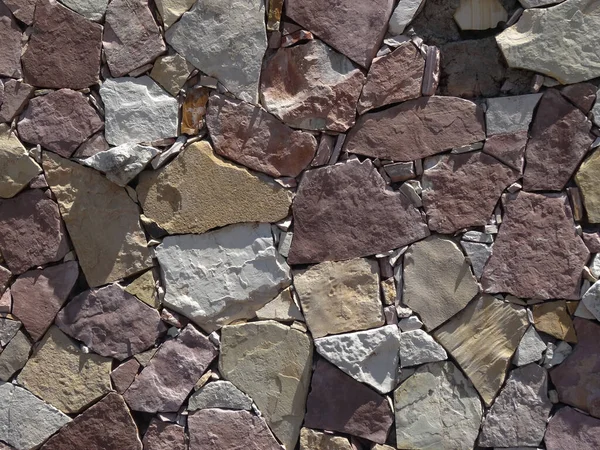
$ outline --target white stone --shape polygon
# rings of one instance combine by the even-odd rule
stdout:
[[[258,88],[263,57],[267,47],[267,41],[265,23],[265,9],[263,0],[234,0],[227,2],[220,0],[204,0],[197,3],[172,26],[166,31],[166,41],[192,64],[206,74],[217,78],[229,91],[242,100],[253,103],[258,103]]]
[[[304,322],[304,318],[302,313],[294,301],[290,287],[281,292],[278,296],[256,312],[256,316],[258,319],[265,320],[271,319],[281,321],[293,321],[295,320]]]
[[[425,0],[400,0],[390,19],[388,32],[391,34],[402,34],[407,26],[414,18]]]
[[[400,367],[403,368],[428,363],[442,361],[447,359],[447,354],[443,347],[433,339],[434,338],[422,330],[412,330],[414,331],[403,332],[400,336]]]
[[[93,21],[99,22],[103,18],[107,8],[108,0],[58,0],[64,5],[76,12]]]
[[[178,134],[178,101],[168,94],[148,76],[143,76],[138,78],[129,77],[108,79],[103,83],[99,91],[105,106],[105,133],[107,142],[112,145],[118,145],[129,143],[149,142],[160,139],[174,137]]]
[[[571,345],[564,341],[559,341],[558,345],[554,346],[550,360],[544,366],[547,368],[551,368],[562,363],[571,353],[573,349]]]
[[[192,411],[210,408],[218,408],[236,410],[252,410],[252,399],[245,394],[229,381],[225,381],[219,380],[206,385],[196,392],[190,397],[187,410]]]
[[[532,119],[534,110],[542,95],[543,94],[530,94],[524,95],[507,97],[491,98],[487,98],[486,125],[488,136],[500,134],[515,133],[521,131],[528,131]]]
[[[368,384],[381,393],[387,393],[395,388],[399,358],[400,334],[397,326],[389,325],[379,328],[369,330],[331,336],[315,339],[315,346],[318,353],[346,373],[358,381]]]
[[[423,325],[422,321],[416,316],[411,316],[401,320],[398,324],[399,327],[403,332],[412,331],[420,329]]]
[[[596,100],[593,107],[591,111],[592,115],[592,119],[595,125],[600,126],[600,89],[599,89],[596,94]],[[598,140],[598,137],[592,146],[592,148],[594,148],[594,144],[596,144]]]
[[[517,366],[522,366],[539,361],[543,358],[543,353],[546,349],[547,345],[541,338],[533,326],[530,326],[521,340],[513,358],[513,363]]]
[[[590,313],[598,320],[600,320],[600,281],[598,281],[592,285],[583,296],[581,301]]]
[[[595,320],[595,316],[590,312],[584,304],[580,301],[578,304],[574,314],[574,316],[586,319]]]
[[[589,265],[590,270],[591,272],[597,279],[600,278],[600,254],[595,254],[592,259]]]
[[[493,243],[493,236],[490,234],[477,231],[467,231],[462,235],[462,240],[471,242],[484,243],[490,244]]]
[[[156,255],[160,264],[166,291],[164,304],[191,319],[209,333],[238,319],[247,319],[255,316],[255,312],[271,300],[291,282],[289,266],[275,249],[269,224],[237,224],[199,235],[178,235],[165,237],[161,245],[156,247]]]
[[[485,265],[492,253],[492,247],[486,244],[480,243],[461,241],[461,246],[467,255],[472,267],[474,274],[478,281],[481,278],[483,271]]]
[[[81,161],[82,164],[95,169],[106,174],[107,178],[120,186],[125,186],[139,174],[154,157],[161,152],[157,149],[152,147],[135,144],[123,144],[98,153]]]
[[[72,421],[69,417],[50,405],[44,402],[23,388],[7,383],[0,383],[0,441],[4,442],[18,450],[29,450],[37,447],[63,426]]]
[[[280,242],[279,240],[278,250],[281,255],[287,258],[290,250],[291,244],[293,238],[293,234],[290,230],[286,232],[282,232],[280,236]]]
[[[527,9],[528,8],[533,8],[552,5],[560,3],[561,3],[565,0],[519,0],[519,1],[523,8]]]

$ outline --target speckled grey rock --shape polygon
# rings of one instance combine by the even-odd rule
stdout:
[[[461,241],[460,243],[468,258],[475,276],[478,280],[482,277],[484,267],[492,252],[492,246],[482,243]]]
[[[19,330],[0,354],[0,380],[5,381],[9,381],[17,371],[21,370],[26,364],[30,354],[32,344],[28,337],[21,331]]]
[[[547,346],[546,344],[539,335],[534,327],[531,325],[521,340],[513,359],[513,363],[517,366],[523,366],[535,362],[540,361]]]
[[[443,347],[433,339],[434,338],[423,330],[416,330],[404,332],[400,335],[400,367],[409,367],[427,363],[442,361],[447,359],[447,354]]]
[[[488,98],[487,101],[488,108],[486,112],[486,131],[488,136],[511,133],[528,130],[532,119],[534,110],[543,94],[531,94],[527,95],[493,98]]]
[[[214,408],[237,410],[252,410],[252,399],[238,389],[235,385],[228,381],[223,380],[219,380],[214,382],[209,383],[193,394],[190,398],[188,404],[188,410],[193,411],[201,409]]]
[[[418,12],[425,0],[400,0],[393,13],[390,19],[389,24],[388,32],[392,34],[402,34],[409,23],[411,22]]]

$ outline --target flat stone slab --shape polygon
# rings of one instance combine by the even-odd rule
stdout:
[[[166,29],[174,23],[188,10],[195,4],[195,0],[156,0],[155,3],[163,23]]]
[[[34,92],[35,88],[27,83],[14,79],[10,79],[4,82],[3,92],[3,101],[0,102],[0,122],[11,122],[17,115],[21,113],[30,98]]]
[[[600,168],[600,151],[596,150],[581,164],[575,178],[575,180],[582,194],[588,221],[592,223],[600,223],[600,191],[598,183],[600,182],[598,175]]]
[[[543,94],[530,94],[530,95],[490,98],[486,100],[487,104],[486,117],[486,132],[488,137],[493,135],[515,133],[528,130],[533,117],[534,110]]]
[[[390,18],[388,31],[392,34],[397,35],[402,34],[407,26],[413,19],[416,16],[425,0],[400,0],[395,8],[391,17]]]
[[[547,346],[546,342],[541,338],[534,327],[530,326],[527,331],[523,336],[512,361],[518,367],[524,366],[531,363],[540,361],[543,356],[543,352],[546,350]]]
[[[409,367],[418,365],[446,360],[447,354],[443,347],[433,339],[434,338],[423,330],[418,329],[416,330],[402,332],[400,336],[400,367]]]
[[[2,4],[0,7],[0,37],[2,38],[3,46],[0,56],[0,75],[10,77],[20,78],[22,74],[20,61],[22,48],[21,38],[22,34],[21,30],[11,12],[7,7],[8,5]]]
[[[108,4],[108,0],[60,0],[60,2],[74,11],[93,21],[100,22],[103,18]]]
[[[14,16],[26,24],[31,25],[33,21],[35,7],[38,0],[5,0],[3,3],[11,10]]]
[[[114,388],[119,394],[123,394],[127,390],[134,380],[138,373],[141,366],[135,358],[132,358],[116,367],[111,373],[111,380]]]
[[[584,450],[594,450],[600,446],[600,420],[584,414],[572,408],[566,407],[559,410],[552,418],[549,423],[544,437],[544,441],[548,450],[562,450],[568,448],[576,448]]]
[[[300,450],[353,450],[351,446],[350,442],[347,438],[317,431],[307,428],[302,428],[300,438]]]
[[[13,197],[26,187],[31,180],[42,171],[40,167],[28,154],[27,151],[14,133],[10,131],[10,127],[4,124],[0,124],[0,198],[9,198]]]
[[[188,411],[194,411],[203,409],[215,408],[237,410],[252,410],[252,399],[246,395],[231,382],[222,380],[209,383],[194,393],[190,398],[188,402]]]
[[[15,373],[22,369],[28,361],[30,355],[32,344],[30,340],[23,332],[19,330],[2,351],[0,354],[0,380],[4,381],[8,381],[12,379]]]
[[[303,322],[305,321],[303,314],[296,303],[291,292],[291,288],[287,288],[271,301],[260,309],[256,311],[256,317],[261,320],[269,320],[269,319],[286,322],[298,321]]]
[[[556,301],[540,303],[533,306],[533,317],[534,325],[537,330],[545,333],[558,339],[573,343],[577,343],[577,339],[570,314],[567,310],[567,305],[565,301]]]
[[[142,441],[145,450],[188,450],[185,428],[175,423],[164,422],[157,418],[154,418],[150,423]]]
[[[524,157],[528,140],[528,131],[523,131],[515,133],[501,134],[488,137],[485,142],[482,151],[494,157],[508,166],[522,173],[524,166]]]

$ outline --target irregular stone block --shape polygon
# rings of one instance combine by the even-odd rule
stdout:
[[[176,53],[157,58],[151,71],[150,76],[168,92],[173,96],[176,97],[193,70],[193,66],[189,63],[180,55]]]
[[[157,308],[161,305],[156,295],[155,280],[151,269],[145,272],[125,287],[125,291],[130,294],[135,296],[140,300],[154,308]]]
[[[487,99],[486,122],[486,130],[488,137],[494,135],[516,133],[528,130],[533,117],[534,110],[543,94],[532,94],[527,95],[493,98]]]
[[[439,344],[428,334],[424,330],[416,329],[418,330],[406,331],[400,335],[400,367],[409,367],[429,363],[441,361],[447,359],[447,354],[443,347]]]
[[[13,337],[0,354],[0,380],[5,381],[9,381],[15,373],[22,369],[28,361],[32,345],[31,341],[29,339],[22,331],[18,331],[14,337]]]
[[[188,402],[188,411],[194,411],[202,409],[215,408],[237,410],[252,410],[252,399],[246,395],[230,382],[219,380],[214,382],[209,383],[194,393],[190,398]]]
[[[93,21],[100,22],[103,18],[108,4],[108,0],[60,0],[60,2],[74,11]]]
[[[305,320],[303,315],[293,298],[290,287],[281,292],[278,296],[260,309],[256,311],[256,317],[261,320],[268,320],[270,319],[280,321],[297,321],[304,322]]]
[[[567,342],[576,343],[577,339],[571,318],[567,310],[566,301],[554,301],[533,305],[533,315],[534,325],[537,330],[543,332],[561,340],[566,340]]]
[[[460,6],[454,14],[454,18],[461,30],[485,30],[497,27],[500,22],[506,22],[508,19],[508,14],[499,0],[461,0]]]
[[[111,380],[114,388],[119,394],[123,394],[129,387],[133,382],[141,366],[136,359],[133,358],[121,364],[111,372]]]
[[[3,3],[0,7],[0,38],[3,44],[0,53],[0,76],[5,76],[9,77],[20,78],[22,74],[21,69],[21,62],[20,62],[22,46],[21,39],[22,33],[20,28],[9,9]]]
[[[0,198],[9,198],[13,197],[26,187],[31,180],[42,171],[40,167],[28,154],[27,151],[13,132],[11,132],[9,126],[0,123]]]
[[[549,423],[544,437],[544,441],[548,450],[562,450],[568,448],[575,448],[583,450],[593,450],[600,447],[600,420],[588,416],[572,408],[566,407],[559,410],[552,418]]]
[[[520,342],[512,362],[517,366],[521,367],[531,363],[541,361],[543,354],[547,347],[546,343],[541,338],[534,327],[530,326]]]
[[[300,438],[300,450],[352,450],[351,444],[347,438],[317,431],[306,428],[302,428]]]
[[[522,173],[524,166],[524,158],[526,147],[528,140],[528,131],[523,131],[511,134],[501,134],[488,137],[485,142],[482,151],[496,158],[510,167]]]
[[[3,99],[0,103],[0,122],[10,122],[19,114],[20,114],[27,103],[35,88],[33,86],[18,80],[10,79],[4,82],[3,91],[4,89]]]
[[[185,428],[174,423],[164,422],[156,418],[151,421],[142,441],[143,443],[144,450],[188,450],[187,441],[185,432]]]
[[[166,30],[174,23],[187,11],[191,8],[196,1],[194,0],[155,0],[155,3]]]
[[[87,158],[96,154],[102,151],[108,150],[110,147],[106,141],[104,135],[104,131],[100,131],[102,132],[97,133],[89,138],[81,144],[72,156],[74,158]]]
[[[477,280],[480,280],[486,263],[492,253],[492,246],[486,244],[461,241],[460,244],[467,257]]]
[[[588,114],[594,104],[597,97],[596,93],[597,89],[595,85],[591,83],[580,83],[566,86],[561,89],[561,94],[581,110],[584,114]]]

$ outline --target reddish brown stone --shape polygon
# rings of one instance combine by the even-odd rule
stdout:
[[[503,221],[493,248],[493,252],[484,269],[481,281],[485,291],[489,293],[510,293],[520,298],[551,299],[579,299],[580,280],[583,267],[587,261],[589,253],[581,238],[577,235],[567,197],[563,195],[555,196],[534,194],[522,191],[516,194],[508,194],[503,198],[504,214]]]
[[[2,295],[3,294],[8,285],[9,280],[10,281],[12,277],[12,273],[8,269],[3,266],[0,266],[0,295]]]
[[[87,158],[96,154],[102,151],[108,150],[110,147],[105,138],[103,132],[99,132],[92,136],[80,145],[73,155],[74,158]]]
[[[422,4],[421,12],[414,18],[410,25],[415,31],[418,36],[424,39],[427,44],[440,45],[449,42],[461,40],[460,30],[453,16],[460,5],[461,0],[424,0]]]
[[[173,412],[178,411],[195,384],[217,355],[218,351],[211,342],[192,325],[188,325],[179,335],[176,339],[168,341],[161,345],[149,363],[138,376],[123,396],[133,410],[154,413],[158,411],[165,412]]]
[[[28,25],[32,24],[34,16],[35,6],[38,0],[3,0],[3,2],[12,12],[16,18]]]
[[[282,448],[272,434],[262,417],[255,416],[246,411],[232,411],[217,409],[204,409],[189,415],[188,422],[190,437],[190,443],[189,450],[278,450]]]
[[[600,253],[600,232],[584,232],[582,236],[584,242],[588,248],[591,253]]]
[[[77,449],[94,450],[121,449],[126,450],[142,450],[142,444],[139,439],[136,425],[122,397],[115,393],[109,393],[100,401],[86,410],[65,426],[42,446],[40,450],[73,450]]]
[[[360,0],[338,0],[333,4],[319,0],[287,0],[286,5],[286,15],[306,29],[314,33],[321,39],[363,67],[368,67],[379,49],[388,26],[389,19],[393,10],[395,1],[391,0],[374,0],[367,2]]]
[[[0,113],[0,122],[11,122],[14,117],[20,113],[25,106],[29,98],[34,93],[34,87],[27,84],[21,81],[11,79],[4,83],[4,89],[3,102],[1,102]]]
[[[33,144],[39,144],[43,147],[67,158],[71,156],[78,146],[94,133],[100,130],[103,126],[103,122],[94,108],[90,105],[82,94],[68,89],[62,89],[52,93],[32,99],[18,124],[18,130],[21,140]]]
[[[143,441],[144,450],[187,450],[185,432],[183,427],[173,423],[165,422],[155,418],[151,422],[144,436]],[[220,423],[216,428],[223,426]]]
[[[577,336],[578,342],[573,351],[565,361],[550,372],[551,379],[558,392],[560,401],[585,411],[594,416],[600,418],[600,348],[597,344],[600,340],[600,325],[594,322],[576,317],[573,322]]]
[[[323,429],[345,433],[370,440],[381,444],[385,443],[390,428],[393,422],[393,414],[387,399],[355,380],[321,358],[317,363],[312,379],[311,388],[307,402],[307,412],[305,418],[304,426],[310,428]]]
[[[111,378],[114,389],[120,394],[122,394],[127,390],[134,380],[141,366],[136,359],[133,358],[121,364],[111,372]]]
[[[89,20],[61,5],[55,0],[40,0],[37,4],[34,17],[33,31],[22,59],[24,75],[27,82],[37,87],[83,89],[98,82],[100,67],[100,59],[102,44],[102,26]]]
[[[13,300],[13,313],[21,322],[31,337],[36,341],[41,338],[52,323],[74,286],[79,274],[79,269],[76,261],[71,261],[59,265],[28,271],[17,278],[11,287],[11,292]]]
[[[483,110],[474,103],[460,98],[434,96],[411,100],[396,106],[381,111],[365,114],[358,119],[356,124],[348,134],[344,148],[349,152],[384,159],[390,159],[396,161],[410,161],[432,155],[454,147],[470,144],[485,139]]]
[[[403,194],[389,190],[383,179],[369,160],[361,161],[354,159],[347,162],[311,170],[304,174],[293,205],[294,221],[294,234],[288,259],[288,263],[295,264],[347,259],[379,253],[406,245],[421,239],[429,235],[429,231],[419,212]]]
[[[583,113],[569,102],[556,89],[551,89],[545,92],[539,103],[531,128],[530,137],[526,150],[526,165],[523,178],[523,186],[525,190],[562,190],[580,164],[595,138],[590,132],[592,124]]]
[[[283,124],[277,119],[260,108],[253,105],[217,94],[213,94],[210,99],[207,117],[207,124],[215,149],[218,154],[255,170],[266,173],[274,177],[288,176],[295,177],[309,165],[316,152],[317,142],[314,136],[306,132],[294,130]]]
[[[547,450],[565,450],[569,449],[586,450],[596,450],[600,448],[600,420],[591,417],[569,407],[564,407],[557,412],[551,419],[548,424],[544,440]]]
[[[98,289],[88,290],[74,297],[56,317],[56,324],[65,333],[82,342],[96,353],[121,360],[143,351],[154,345],[165,329],[157,310],[149,306],[123,290],[120,286],[114,284]]]
[[[566,86],[561,89],[561,94],[565,97],[572,103],[580,109],[583,113],[587,114],[593,106],[596,99],[596,94],[597,88],[592,83],[580,83],[572,85]]]
[[[434,166],[425,170],[422,180],[423,190],[423,203],[428,219],[429,229],[442,233],[450,234],[463,228],[474,226],[483,226],[488,222],[503,191],[519,178],[519,173],[505,165],[496,159],[482,152],[470,152],[472,153],[442,155]]]
[[[34,189],[25,191],[10,199],[0,200],[0,250],[10,270],[15,274],[19,274],[34,266],[42,265],[62,259],[69,250],[66,232],[56,203],[48,198],[41,190]]]
[[[11,12],[1,1],[0,3],[0,42],[3,42],[0,46],[0,76],[6,76],[16,78],[21,77],[21,37],[22,33]]]
[[[482,151],[494,157],[516,170],[522,172],[524,164],[524,156],[528,138],[528,131],[521,132],[495,135],[487,138]]]

